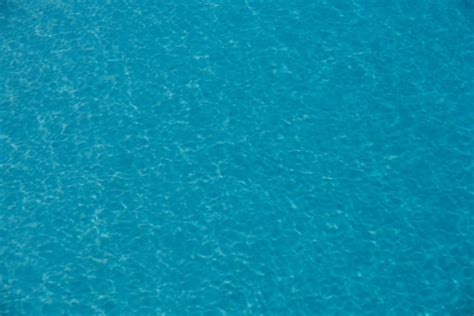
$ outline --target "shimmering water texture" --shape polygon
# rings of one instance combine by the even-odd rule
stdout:
[[[470,315],[474,312],[474,5],[470,0],[244,0],[108,0],[2,0],[0,6],[0,315]]]

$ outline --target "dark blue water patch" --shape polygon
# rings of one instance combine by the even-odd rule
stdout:
[[[459,0],[459,6],[462,12],[471,17],[474,15],[474,4],[472,1],[466,0]]]

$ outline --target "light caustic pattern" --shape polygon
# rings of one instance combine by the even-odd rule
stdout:
[[[0,0],[0,315],[469,315],[474,312],[473,234],[474,6],[467,0],[328,1],[204,0],[188,1]]]

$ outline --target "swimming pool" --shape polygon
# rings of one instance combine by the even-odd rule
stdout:
[[[468,0],[432,1],[317,0],[313,1],[211,0],[179,1],[20,0],[0,2],[0,315],[471,315],[474,311],[473,137],[474,107],[474,8]]]

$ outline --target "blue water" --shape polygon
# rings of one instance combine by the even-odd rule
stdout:
[[[474,3],[469,0],[311,0],[189,0],[118,1],[0,0],[0,315],[472,315],[474,311]]]

